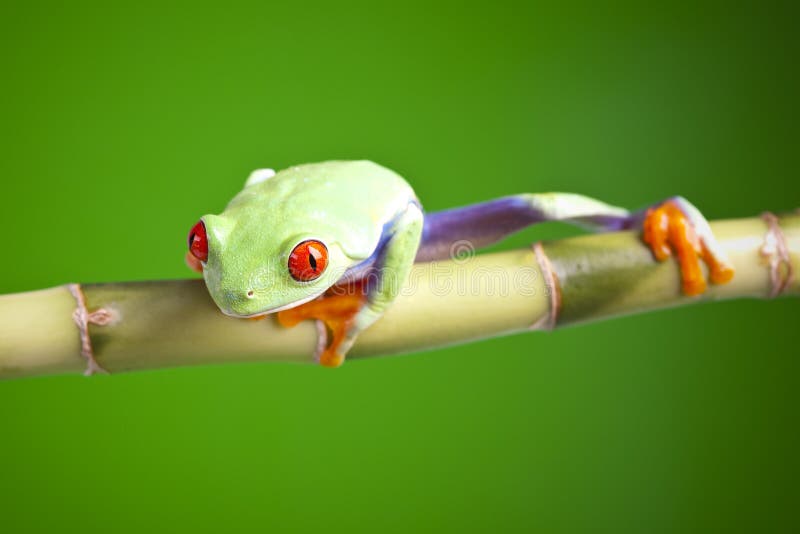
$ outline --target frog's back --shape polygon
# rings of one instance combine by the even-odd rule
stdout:
[[[357,161],[331,161],[294,166],[279,172],[275,177],[275,185],[287,189],[283,196],[287,199],[298,198],[299,189],[323,202],[335,198],[341,205],[350,204],[358,211],[365,209],[373,210],[380,206],[391,206],[396,199],[407,199],[414,194],[408,183],[396,173],[371,161],[361,160]]]
[[[397,173],[370,161],[335,161],[298,165],[279,171],[275,176],[255,185],[246,188],[233,199],[226,209],[228,213],[249,210],[258,205],[258,212],[270,218],[270,226],[274,231],[287,224],[286,232],[293,228],[300,230],[306,228],[317,233],[324,232],[347,241],[351,253],[357,256],[371,253],[370,247],[376,246],[380,239],[383,225],[405,209],[416,198],[410,185]]]
[[[264,195],[276,201],[287,202],[299,202],[306,206],[314,199],[320,207],[335,201],[341,206],[349,205],[356,211],[367,210],[371,211],[384,206],[391,206],[396,199],[414,198],[414,193],[410,186],[401,176],[382,166],[367,160],[357,161],[331,161],[293,166],[280,171],[273,177],[253,187],[246,188],[230,202],[229,208],[245,202],[253,195]]]

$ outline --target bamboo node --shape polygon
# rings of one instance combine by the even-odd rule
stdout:
[[[794,269],[792,264],[787,241],[776,216],[770,212],[763,212],[760,217],[766,222],[768,229],[764,238],[764,243],[758,251],[769,267],[771,286],[769,297],[774,298],[778,296],[790,286],[794,279]]]
[[[549,308],[547,314],[532,324],[529,328],[532,330],[551,330],[555,328],[561,307],[561,288],[557,276],[550,260],[543,249],[541,242],[536,242],[532,247],[544,279],[546,292],[549,297]]]
[[[114,317],[111,311],[104,308],[100,308],[91,312],[87,309],[84,295],[79,284],[68,284],[69,291],[76,300],[77,307],[73,313],[72,318],[79,330],[81,345],[81,354],[87,361],[87,367],[83,375],[90,376],[96,373],[110,374],[109,372],[99,364],[94,356],[94,353],[88,329],[89,324],[104,326],[110,324]]]

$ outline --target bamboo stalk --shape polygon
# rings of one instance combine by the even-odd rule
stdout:
[[[416,351],[537,328],[557,327],[659,308],[743,297],[768,298],[781,280],[787,281],[791,269],[800,270],[800,215],[794,214],[777,219],[791,261],[777,264],[777,279],[770,275],[769,253],[777,236],[764,217],[712,222],[712,229],[737,270],[731,283],[711,287],[700,297],[682,296],[676,261],[656,262],[636,232],[597,234],[543,243],[538,253],[532,248],[415,265],[401,296],[380,321],[361,334],[348,359]],[[84,371],[87,367],[86,342],[103,370],[117,372],[187,365],[256,361],[311,363],[317,339],[317,327],[309,321],[291,329],[281,328],[271,316],[259,321],[226,318],[212,303],[201,280],[164,281],[69,285],[37,291],[0,296],[0,379]],[[800,296],[800,277],[794,276],[782,291],[783,295]],[[77,288],[86,301],[82,316],[75,292]],[[81,339],[81,320],[90,322]]]

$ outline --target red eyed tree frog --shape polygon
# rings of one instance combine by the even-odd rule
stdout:
[[[317,358],[323,366],[339,366],[359,334],[375,322],[394,301],[414,262],[447,259],[454,243],[468,239],[476,249],[490,245],[526,227],[542,221],[566,221],[597,232],[642,228],[643,238],[659,261],[675,254],[681,268],[683,293],[691,296],[704,292],[707,285],[699,262],[706,262],[712,283],[726,283],[735,272],[702,214],[686,200],[676,196],[635,213],[584,196],[566,193],[522,194],[439,212],[424,213],[410,185],[396,173],[371,161],[331,161],[290,167],[277,173],[267,168],[252,172],[244,187],[219,215],[206,215],[191,229],[186,263],[203,274],[210,296],[225,315],[249,319],[277,312],[278,322],[290,327],[305,319],[319,319],[328,327],[328,343],[318,351]],[[333,291],[349,285],[361,287],[360,291]]]

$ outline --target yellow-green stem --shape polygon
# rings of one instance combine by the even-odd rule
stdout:
[[[681,294],[679,273],[675,261],[656,262],[635,231],[592,235],[544,243],[542,248],[559,288],[551,287],[532,248],[416,265],[400,298],[380,321],[361,335],[348,359],[403,353],[523,331],[535,324],[546,325],[554,317],[557,326],[709,300],[768,296],[773,286],[762,250],[769,227],[761,217],[713,222],[712,228],[737,270],[733,280],[726,285],[712,285],[704,295],[690,298]],[[111,372],[201,364],[258,361],[311,363],[318,335],[315,324],[308,322],[291,329],[279,327],[271,316],[259,321],[229,318],[220,313],[210,300],[200,279],[81,285],[88,313],[102,308],[110,315],[110,324],[88,326],[93,353],[101,366]],[[83,372],[88,363],[81,351],[80,330],[73,317],[77,302],[67,285],[45,290],[0,296],[0,378]],[[800,269],[800,215],[787,215],[778,220],[796,272]],[[796,275],[783,295],[800,295],[800,281]],[[552,302],[561,304],[556,318],[551,314]]]

